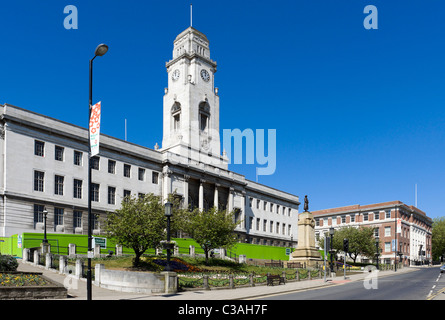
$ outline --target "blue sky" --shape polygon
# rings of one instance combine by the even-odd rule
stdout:
[[[193,26],[205,34],[210,41],[211,57],[218,65],[215,81],[220,97],[220,129],[277,129],[277,168],[274,175],[259,177],[259,182],[300,196],[309,195],[311,210],[356,204],[365,204],[398,200],[414,206],[414,184],[418,184],[418,207],[433,218],[444,216],[445,172],[443,163],[445,154],[445,49],[444,2],[437,0],[389,1],[363,0],[209,1],[195,0],[193,4]],[[99,43],[107,43],[110,48],[106,55],[95,60],[93,101],[102,101],[102,132],[124,140],[124,118],[128,124],[128,141],[152,148],[162,141],[162,96],[167,83],[165,63],[172,58],[173,39],[190,25],[189,1],[89,1],[59,0],[33,1],[2,1],[0,8],[2,15],[0,62],[0,101],[85,127],[88,120],[88,61]],[[378,30],[364,29],[364,7],[371,4],[378,8]],[[66,16],[63,11],[68,4],[78,8],[78,30],[65,30],[63,23]],[[247,179],[255,180],[255,165],[230,165],[230,169],[245,175]]]

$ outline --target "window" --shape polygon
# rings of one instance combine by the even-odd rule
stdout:
[[[252,207],[253,200],[254,199],[250,197],[249,200],[249,207]]]
[[[92,228],[95,230],[99,229],[99,215],[93,214],[92,217]]]
[[[260,201],[261,200],[257,199],[256,204],[256,208],[259,209],[260,207]]]
[[[379,236],[379,229],[377,226],[374,230],[374,236],[377,237]]]
[[[369,217],[368,218],[368,213],[364,213],[363,216],[363,221],[368,221]]]
[[[138,168],[138,180],[140,181],[144,181],[145,179],[145,169],[141,168]]]
[[[385,242],[385,252],[391,252],[391,243],[389,242]]]
[[[158,184],[159,177],[159,173],[157,172],[152,172],[152,183],[154,184]]]
[[[109,186],[108,189],[108,204],[113,204],[113,205],[115,204],[115,200],[116,188],[114,187]]]
[[[270,221],[270,225],[269,230],[271,234],[273,231],[273,221]]]
[[[315,220],[315,224],[316,226],[320,226],[319,220],[317,217]]]
[[[99,170],[100,158],[96,156],[95,156],[90,159],[91,163],[91,168],[95,170]]]
[[[43,223],[43,215],[44,205],[42,205],[34,204],[34,223]]]
[[[380,218],[379,211],[375,211],[377,212],[374,212],[374,220],[379,220]]]
[[[263,206],[263,210],[267,210],[267,203],[268,202],[264,201]]]
[[[130,190],[126,190],[124,189],[123,193],[124,201],[126,198],[130,198],[131,196],[131,192]]]
[[[43,192],[44,190],[44,172],[38,171],[34,171],[34,191],[38,191]]]
[[[74,179],[73,197],[79,199],[83,198],[82,197],[82,180]]]
[[[83,156],[82,152],[78,151],[74,151],[74,165],[82,166],[82,154]]]
[[[63,176],[55,175],[55,192],[54,190],[55,195],[63,195],[64,183],[64,178]]]
[[[276,224],[276,233],[279,234],[280,228],[280,224],[278,221]]]
[[[99,202],[99,191],[100,185],[95,183],[92,183],[91,186],[91,201]]]
[[[76,211],[76,209],[73,213],[73,227],[76,228],[82,228],[82,211]]]
[[[355,214],[352,214],[350,217],[350,221],[351,223],[355,222]]]
[[[286,224],[283,223],[282,228],[282,234],[285,235],[286,229]]]
[[[277,214],[279,214],[280,210],[280,205],[277,205]]]
[[[44,147],[45,143],[41,141],[35,140],[35,148],[34,153],[35,155],[44,157]]]
[[[59,146],[55,146],[55,160],[59,161],[63,161],[64,155],[64,147]]]
[[[200,115],[200,128],[201,132],[207,132],[208,123],[208,119],[207,115],[206,115],[202,113]]]
[[[288,235],[291,235],[291,225],[288,225]]]
[[[62,208],[54,208],[54,227],[56,227],[58,225],[63,225],[63,219],[64,209]]]
[[[177,114],[173,116],[174,124],[174,131],[179,131],[180,129],[180,113]]]
[[[389,210],[385,211],[385,217],[386,219],[390,219],[391,217],[391,212],[392,211]]]
[[[131,165],[127,164],[124,164],[124,170],[123,174],[125,178],[126,177],[130,178],[131,172]]]
[[[267,225],[267,221],[265,218],[263,221],[263,231],[266,232]]]
[[[270,212],[273,212],[273,205],[271,202],[270,207]]]
[[[291,216],[291,208],[288,208],[288,216]]]
[[[391,236],[391,227],[389,226],[390,227],[385,227],[385,236]]]
[[[344,224],[346,223],[346,217],[347,216],[343,215],[341,217],[341,223]]]
[[[249,217],[249,224],[248,229],[251,230],[252,229],[253,221],[253,217]]]
[[[109,158],[108,163],[108,173],[115,174],[116,162],[117,161],[111,160]]]
[[[259,231],[260,227],[260,218],[257,218],[256,226],[256,230]]]

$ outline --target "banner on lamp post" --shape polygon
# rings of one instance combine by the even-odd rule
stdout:
[[[99,148],[100,126],[101,106],[101,102],[99,102],[92,106],[91,107],[89,126],[89,134],[90,144],[91,156],[96,156],[99,152]]]
[[[398,218],[397,221],[397,228],[396,232],[399,233],[403,232],[401,231],[402,229],[402,219]]]

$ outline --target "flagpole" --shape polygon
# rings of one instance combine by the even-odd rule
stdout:
[[[192,27],[192,4],[190,4],[190,27]]]

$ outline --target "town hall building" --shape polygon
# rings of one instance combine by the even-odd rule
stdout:
[[[219,117],[219,99],[218,90],[215,86],[216,62],[211,59],[209,41],[205,35],[194,28],[189,27],[178,35],[173,43],[173,57],[166,65],[169,86],[164,90],[163,109],[163,138],[161,147],[149,148],[106,135],[100,136],[100,154],[92,158],[92,210],[94,218],[93,234],[103,233],[102,222],[108,213],[118,209],[124,196],[152,193],[166,198],[170,193],[176,193],[182,200],[183,206],[207,210],[214,206],[235,212],[235,219],[240,222],[236,229],[240,242],[279,246],[296,246],[299,203],[299,197],[247,179],[242,175],[228,169],[229,160],[221,148]],[[47,233],[87,234],[88,180],[88,129],[5,103],[0,109],[0,236],[43,231],[43,210],[48,210]]]

